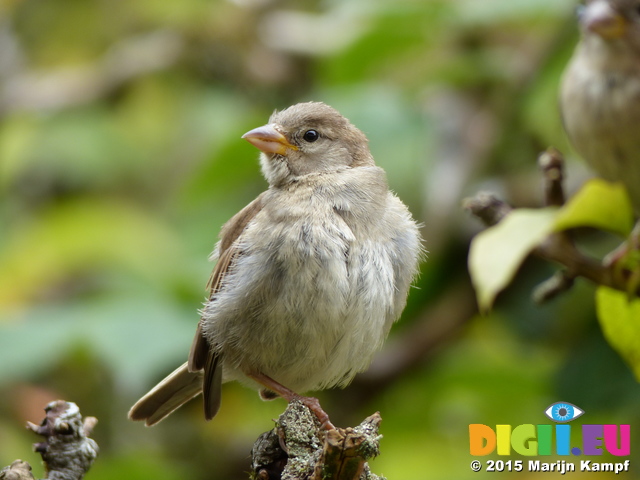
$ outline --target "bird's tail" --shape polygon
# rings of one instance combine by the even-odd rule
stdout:
[[[145,421],[147,426],[152,426],[160,421],[182,405],[202,392],[203,382],[203,372],[189,372],[186,362],[164,379],[150,391],[139,400],[130,410],[128,415],[129,419],[136,421]]]

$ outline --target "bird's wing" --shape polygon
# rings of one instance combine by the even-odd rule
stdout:
[[[222,287],[225,276],[233,269],[236,259],[241,252],[237,241],[244,230],[254,217],[262,210],[264,192],[233,217],[223,227],[220,234],[219,253],[218,261],[207,284],[208,298],[211,302]],[[220,394],[222,377],[221,364],[203,334],[201,318],[190,352],[188,362],[188,369],[192,372],[204,370],[203,387],[205,416],[208,420],[214,417],[220,405]]]

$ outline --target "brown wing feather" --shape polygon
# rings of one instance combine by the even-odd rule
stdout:
[[[199,323],[188,361],[168,376],[135,404],[129,413],[131,420],[146,420],[147,425],[153,425],[161,420],[177,408],[203,391],[205,402],[204,409],[206,418],[211,419],[217,413],[220,403],[220,396],[222,377],[220,358],[214,355],[203,334]],[[224,276],[233,268],[234,259],[240,254],[240,249],[234,244],[251,220],[262,208],[262,194],[230,220],[221,230],[220,257],[208,284],[209,299],[213,299],[221,287]]]
[[[202,332],[201,321],[198,325],[189,355],[188,364],[189,371],[194,372],[202,370],[206,365],[210,350],[208,343]],[[230,266],[238,251],[237,247],[232,247],[221,253],[217,263],[207,285],[208,291],[208,297],[210,301],[219,290],[223,279],[225,275],[229,270]]]
[[[249,223],[262,208],[264,192],[227,222],[221,230],[218,261],[207,284],[208,297],[211,301],[220,289],[227,273],[232,270],[235,258],[241,253],[236,241]],[[190,352],[188,362],[188,369],[192,372],[204,370],[203,387],[205,394],[205,412],[208,420],[216,413],[220,403],[221,368],[219,360],[214,354],[203,333],[201,318]]]
[[[219,409],[221,401],[222,369],[219,363],[219,356],[211,354],[207,359],[207,363],[204,368],[205,374],[203,380],[203,393],[205,420],[211,420],[216,415]]]

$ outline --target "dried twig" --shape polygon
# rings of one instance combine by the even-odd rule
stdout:
[[[538,159],[538,164],[543,173],[544,178],[545,196],[545,206],[562,206],[565,202],[565,197],[563,185],[564,175],[564,159],[561,153],[554,148],[550,148],[541,154]]]
[[[359,426],[326,430],[321,429],[316,417],[302,403],[295,401],[290,403],[286,410],[279,418],[274,429],[261,435],[254,445],[252,453],[254,476],[260,480],[321,480],[325,479],[340,480],[376,480],[382,478],[371,473],[366,461],[379,454],[379,441],[381,437],[377,432],[381,419],[378,413],[367,418]]]
[[[34,450],[41,454],[46,472],[46,479],[53,480],[79,480],[83,478],[98,454],[98,444],[88,436],[98,421],[95,417],[87,417],[83,420],[79,409],[75,403],[58,400],[48,404],[45,410],[46,416],[39,426],[27,421],[27,428],[38,434],[45,437],[45,441],[34,444]]]
[[[26,462],[18,459],[14,461],[11,465],[4,468],[0,471],[0,480],[35,480],[35,479],[31,471],[31,466]]]

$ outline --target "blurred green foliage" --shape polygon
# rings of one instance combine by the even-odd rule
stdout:
[[[460,199],[486,187],[498,191],[518,206],[538,206],[541,196],[535,158],[550,144],[570,154],[555,105],[559,78],[577,37],[572,14],[574,0],[306,0],[183,0],[179,2],[72,0],[13,0],[0,6],[0,466],[20,458],[39,464],[29,445],[36,440],[22,428],[25,420],[40,421],[45,403],[57,397],[76,402],[84,414],[100,418],[94,434],[103,451],[87,478],[246,479],[250,446],[284,408],[283,401],[264,403],[254,393],[236,385],[226,385],[221,412],[212,423],[204,423],[197,400],[151,430],[125,420],[133,401],[186,358],[211,265],[206,262],[221,224],[264,189],[255,149],[239,136],[266,121],[272,110],[313,98],[333,105],[367,133],[376,162],[387,170],[390,184],[422,224],[430,256],[391,341],[411,342],[413,330],[426,320],[445,326],[453,318],[456,325],[418,360],[378,387],[357,383],[343,391],[322,392],[321,400],[338,425],[353,425],[375,410],[382,411],[382,455],[371,464],[374,471],[393,479],[479,478],[469,468],[468,423],[549,423],[542,413],[553,401],[569,401],[582,408],[589,423],[639,423],[640,390],[628,368],[605,342],[593,311],[594,287],[583,282],[552,304],[537,308],[528,299],[533,286],[554,271],[552,266],[526,260],[513,284],[498,298],[493,315],[455,318],[458,305],[444,305],[433,319],[434,305],[468,280],[466,261],[469,240],[481,227],[461,211]],[[587,175],[585,167],[569,158],[569,188],[574,191]],[[584,243],[594,253],[607,251],[613,240],[593,234]],[[464,300],[472,313],[476,302],[471,292]]]

